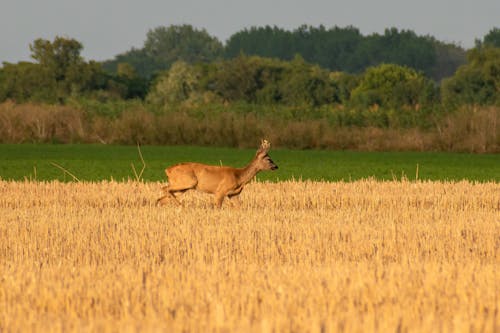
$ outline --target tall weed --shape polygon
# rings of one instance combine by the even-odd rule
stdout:
[[[473,152],[478,153],[492,153],[500,151],[500,134],[499,127],[500,107],[466,107],[434,119],[431,126],[407,126],[414,121],[409,118],[403,123],[398,123],[393,116],[378,109],[362,111],[374,119],[366,123],[357,124],[364,115],[354,111],[340,108],[330,110],[322,109],[319,114],[295,118],[290,114],[297,111],[278,108],[264,111],[236,105],[234,110],[229,106],[217,106],[182,108],[160,112],[148,109],[142,104],[132,103],[110,116],[77,107],[37,104],[17,104],[7,102],[0,104],[0,143],[19,143],[26,142],[47,143],[51,142],[66,143],[99,143],[169,145],[211,145],[237,147],[252,147],[261,137],[267,137],[277,146],[300,149],[342,149],[376,151],[392,150]],[[406,110],[407,117],[411,113],[420,110]]]

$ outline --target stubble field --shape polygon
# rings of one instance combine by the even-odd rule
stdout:
[[[221,210],[211,209],[211,196],[189,192],[182,197],[184,206],[154,206],[161,184],[136,182],[95,182],[81,183],[0,181],[0,332],[21,331],[67,331],[268,332],[364,332],[419,331],[492,332],[500,330],[499,309],[500,187],[498,183],[360,180],[353,182],[305,182],[250,183],[235,204],[226,202]]]

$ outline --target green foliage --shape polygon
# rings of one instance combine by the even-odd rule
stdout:
[[[433,89],[433,83],[421,74],[410,68],[392,64],[383,64],[376,67],[368,68],[364,74],[358,86],[351,93],[352,104],[356,106],[367,107],[376,106],[392,108],[405,107],[414,107],[427,104],[431,102],[434,96]]]
[[[280,83],[282,100],[286,105],[300,105],[319,106],[328,104],[334,101],[334,96],[335,92],[329,78],[329,73],[318,66],[313,66],[305,62],[302,57],[296,56],[293,61],[289,62],[285,67],[286,69]]]
[[[12,99],[18,102],[25,102],[29,100],[38,101],[57,102],[56,90],[57,84],[54,78],[50,76],[46,69],[37,64],[26,62],[21,62],[16,64],[5,63],[1,70],[0,83],[0,100]]]
[[[11,99],[18,102],[32,101],[54,103],[62,103],[69,98],[88,96],[102,100],[115,99],[144,98],[148,88],[148,81],[136,75],[132,66],[128,64],[121,64],[120,72],[116,75],[111,75],[104,72],[100,64],[94,61],[87,62],[79,55],[83,47],[81,43],[75,40],[61,37],[56,37],[53,42],[39,38],[30,46],[32,57],[37,63],[23,62],[16,64],[6,63],[0,71],[0,101]]]
[[[116,99],[106,99],[103,101],[95,98],[77,97],[73,97],[66,100],[66,106],[83,111],[88,119],[90,120],[96,117],[102,116],[109,119],[115,119],[120,117],[124,113],[131,110],[144,110],[144,104],[142,101],[135,99],[130,100]]]
[[[411,31],[388,29],[381,35],[362,36],[357,28],[333,28],[302,26],[292,32],[275,27],[253,28],[232,35],[226,46],[226,59],[220,60],[223,51],[222,44],[204,30],[197,30],[189,25],[158,27],[149,32],[144,47],[116,57],[115,61],[105,63],[106,73],[98,62],[84,60],[80,55],[83,45],[74,39],[57,37],[52,41],[37,38],[30,47],[35,63],[23,62],[16,64],[5,63],[0,70],[0,101],[56,103],[70,105],[84,110],[91,119],[93,115],[108,117],[133,124],[143,118],[150,123],[154,121],[148,111],[154,111],[153,116],[184,113],[199,120],[231,112],[244,116],[269,117],[275,120],[323,121],[331,126],[345,126],[395,128],[419,127],[429,129],[453,106],[465,104],[491,105],[499,102],[499,50],[488,45],[495,42],[498,28],[494,29],[484,38],[485,42],[468,53],[468,64],[441,85],[442,103],[434,83],[415,68],[425,68],[425,73],[436,78],[451,74],[463,60],[463,50],[456,46],[439,42],[430,37],[420,37]],[[317,146],[317,135],[306,129],[303,134],[308,137],[309,143],[289,142],[293,145]],[[164,142],[160,138],[147,137],[152,142]],[[261,53],[267,57],[244,54],[248,50],[250,54]],[[228,141],[233,145],[241,138]],[[225,141],[214,134],[214,140]],[[384,59],[392,64],[379,64]],[[128,138],[122,137],[119,142],[126,142]],[[140,137],[139,128],[133,134]]]
[[[455,106],[465,104],[489,105],[496,104],[500,104],[500,48],[489,47],[488,46],[473,49],[468,52],[468,63],[460,67],[454,76],[444,81],[441,90],[443,102],[447,105]]]
[[[53,42],[42,39],[37,39],[30,47],[32,54],[32,58],[36,60],[44,74],[51,80],[55,81],[57,98],[61,100],[67,96],[80,93],[91,88],[96,76],[100,70],[100,66],[94,62],[86,63],[80,55],[83,45],[79,42],[75,40],[62,37],[56,37]]]
[[[92,61],[87,63],[80,56],[82,45],[75,40],[61,37],[56,37],[53,42],[38,38],[30,47],[33,57],[38,63],[23,62],[16,64],[4,64],[3,72],[0,87],[2,100],[11,99],[21,102],[28,101],[63,102],[65,98],[101,88],[103,74],[98,63]]]
[[[329,74],[331,84],[334,90],[333,101],[331,102],[338,104],[347,104],[351,98],[351,94],[354,89],[358,86],[361,76],[357,75],[350,74],[343,72],[333,72]]]
[[[198,71],[198,77],[202,84],[198,87],[205,92],[213,93],[225,101],[232,102],[244,101],[248,103],[293,105],[316,106],[323,105],[334,101],[335,90],[329,79],[329,72],[318,67],[306,63],[301,57],[296,57],[291,63],[274,59],[241,55],[236,58],[219,62],[212,67],[205,67],[204,71]],[[177,86],[190,87],[184,83],[179,82]]]
[[[230,36],[225,45],[204,30],[197,30],[189,25],[173,25],[158,27],[149,31],[143,48],[133,48],[127,52],[116,56],[114,60],[104,62],[103,67],[111,73],[116,73],[118,64],[125,62],[130,63],[141,77],[149,78],[154,77],[157,73],[167,69],[176,61],[181,60],[191,64],[214,61],[222,56],[226,59],[232,59],[244,54],[290,61],[298,54],[307,62],[332,71],[341,71],[351,73],[361,73],[368,67],[386,63],[393,63],[410,67],[423,72],[437,81],[453,74],[457,67],[465,62],[465,51],[456,45],[442,43],[429,36],[418,36],[411,30],[386,29],[384,34],[374,34],[363,36],[357,28],[350,26],[342,28],[336,26],[328,29],[321,25],[317,27],[303,25],[292,31],[269,26],[244,29]]]
[[[466,53],[462,48],[457,46],[453,44],[449,44],[437,41],[436,40],[434,45],[436,58],[435,65],[430,69],[426,71],[426,75],[427,75],[439,83],[442,79],[447,78],[453,76],[458,67],[466,63]]]
[[[132,99],[136,98],[143,99],[145,98],[149,88],[149,81],[142,77],[138,76],[133,66],[127,63],[119,63],[117,69],[117,75],[109,76],[106,88],[108,90],[119,89],[119,97],[126,99]]]
[[[363,36],[358,29],[351,26],[343,28],[335,27],[327,29],[323,26],[315,27],[303,25],[293,31],[289,31],[275,27],[255,27],[237,32],[230,37],[225,48],[225,58],[232,58],[242,53],[267,57],[274,57],[284,60],[291,60],[296,54],[300,54],[307,62],[316,64],[332,71],[342,71],[352,73],[361,73],[368,67],[386,63],[392,63],[413,68],[431,76],[438,81],[445,76],[452,74],[455,69],[465,61],[464,51],[457,46],[444,44],[428,36],[418,36],[412,31],[408,30],[386,29],[383,35],[375,34]],[[441,66],[444,63],[453,68],[443,70]],[[450,60],[446,61],[449,54]]]
[[[179,25],[161,26],[148,31],[143,48],[139,49],[134,48],[127,52],[116,56],[114,60],[105,62],[103,67],[112,73],[116,73],[118,64],[126,62],[133,66],[137,73],[141,76],[149,79],[161,72],[169,69],[176,61],[183,61],[189,64],[194,64],[200,62],[210,62],[222,57],[223,45],[218,39],[208,34],[206,30],[199,30],[190,25]]]
[[[408,67],[424,72],[429,72],[434,65],[436,61],[434,46],[434,40],[428,37],[419,37],[413,31],[407,30],[398,31],[395,27],[390,29],[386,29],[383,35],[374,34],[367,37],[367,43],[368,48],[366,54],[372,65],[377,65],[383,63],[390,63]]]
[[[255,100],[257,91],[259,88],[259,84],[258,79],[259,71],[256,65],[258,61],[257,58],[251,58],[243,55],[231,60],[222,61],[216,65],[217,67],[212,79],[213,91],[222,98],[227,101],[242,101],[251,102]]]
[[[177,26],[173,25],[168,27],[159,27],[149,31],[144,46],[145,52],[158,63],[161,69],[169,68],[175,61],[181,60],[190,63],[213,61],[221,55],[222,49],[222,45],[216,38],[211,36],[204,30],[199,30],[195,29],[190,25],[183,25]]]
[[[488,46],[500,48],[500,28],[496,27],[492,29],[491,29],[488,34],[484,36],[483,43],[486,46]]]
[[[138,49],[133,47],[132,49],[122,54],[116,55],[113,60],[104,61],[102,65],[104,70],[112,75],[117,74],[119,65],[125,63],[130,64],[134,69],[138,76],[144,78],[148,79],[153,76],[153,74],[157,72],[158,68],[154,61],[149,57],[144,48]]]
[[[157,78],[157,82],[151,90],[147,97],[147,102],[148,102],[156,106],[162,106],[170,104],[178,104],[187,100],[198,90],[198,76],[194,68],[183,61],[176,61],[169,70],[165,72]]]

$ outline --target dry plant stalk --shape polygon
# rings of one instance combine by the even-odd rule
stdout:
[[[142,167],[140,173],[139,171],[139,175],[137,172],[134,164],[132,163],[131,162],[131,167],[133,171],[136,181],[140,182],[141,180],[142,182],[142,176],[146,167],[146,164],[143,158],[139,143],[137,143],[137,147],[139,156],[142,163]]]
[[[74,181],[79,182],[80,180],[72,173],[65,168],[58,164],[54,162],[51,162],[50,164],[61,170],[65,174],[67,174],[72,177]],[[36,168],[35,170],[35,179],[36,177]]]
[[[0,331],[66,331],[157,331],[180,332],[184,331],[303,332],[473,331],[494,332],[499,330],[498,310],[500,306],[498,275],[500,239],[500,188],[498,183],[442,182],[380,182],[367,180],[350,183],[286,182],[278,183],[251,183],[242,194],[242,204],[237,208],[225,206],[220,210],[211,208],[206,195],[191,191],[182,198],[186,207],[155,207],[158,183],[127,182],[71,183],[49,182],[0,182]]]

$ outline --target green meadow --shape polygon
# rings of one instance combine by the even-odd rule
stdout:
[[[0,147],[0,178],[4,180],[29,180],[46,181],[51,180],[72,181],[76,178],[81,181],[115,180],[122,181],[140,179],[146,181],[167,180],[163,170],[168,166],[180,162],[193,161],[217,165],[241,167],[247,164],[253,157],[256,150],[212,147],[170,146],[141,146],[140,151],[144,161],[143,165],[137,146],[102,145],[4,144]],[[367,152],[272,149],[270,155],[280,168],[275,172],[263,172],[258,175],[258,180],[281,181],[293,179],[299,180],[351,181],[372,177],[379,180],[407,179],[455,181],[464,179],[474,181],[500,181],[500,154],[476,154],[421,152]]]

